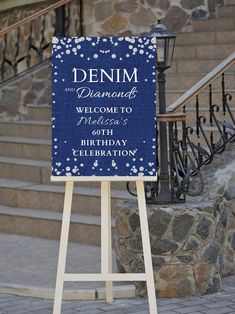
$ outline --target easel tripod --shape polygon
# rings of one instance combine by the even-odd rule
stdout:
[[[144,189],[144,181],[153,181],[153,178],[149,177],[144,178],[142,177],[51,177],[52,181],[66,181],[63,215],[61,234],[56,284],[54,306],[53,314],[60,314],[62,301],[64,282],[79,281],[104,281],[106,284],[106,303],[112,303],[113,299],[113,281],[146,281],[149,303],[150,314],[157,314],[157,310],[153,271],[151,253],[146,205]],[[101,274],[69,274],[65,272],[69,232],[71,212],[74,182],[78,182],[81,181],[101,181]],[[112,248],[111,225],[111,192],[110,183],[114,181],[132,181],[136,181],[139,210],[140,223],[142,238],[145,269],[145,273],[136,273],[126,274],[112,273]]]

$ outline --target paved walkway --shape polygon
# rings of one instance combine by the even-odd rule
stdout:
[[[223,281],[224,291],[216,294],[203,296],[204,297],[190,297],[179,299],[162,299],[158,300],[158,313],[161,314],[235,314],[235,275],[224,279]],[[126,314],[130,313],[141,314],[149,314],[147,300],[138,298],[134,299],[115,300],[113,304],[109,305],[102,301],[67,301],[63,302],[62,310],[62,314],[74,314],[78,313],[83,314]],[[52,314],[53,302],[50,300],[45,300],[33,298],[15,296],[7,294],[2,294],[0,297],[0,314]]]
[[[59,250],[59,241],[6,234],[0,234],[0,292],[8,292],[7,287],[14,286],[17,290],[32,288],[34,289],[34,296],[39,296],[43,290],[51,298],[54,294],[53,290],[55,286],[58,256]],[[99,247],[83,245],[69,242],[66,268],[66,272],[71,273],[99,273],[101,269],[101,251]],[[79,282],[81,283],[72,282],[66,283],[65,288],[67,292],[72,291],[90,289],[90,300],[94,295],[99,287],[103,287],[103,283],[99,282]],[[113,253],[113,271],[117,271],[115,256]],[[132,291],[135,290],[133,286]]]
[[[40,294],[40,289],[45,292],[44,296],[48,297],[53,297],[53,290],[55,283],[59,241],[36,239],[28,237],[0,234],[0,314],[52,314],[53,302],[48,300],[26,296],[17,296],[9,293],[29,295],[32,289],[36,289],[32,295],[36,295]],[[235,314],[235,276],[223,279],[223,292],[198,298],[196,297],[191,297],[180,299],[158,300],[158,314],[225,314],[223,313]],[[146,299],[134,298],[130,299],[116,299],[112,305],[108,305],[103,301],[63,301],[62,314],[74,314],[78,313],[83,314],[125,314],[129,313],[142,314],[148,314],[148,303]],[[70,243],[68,252],[67,269],[68,272],[99,272],[100,268],[100,248],[83,246],[78,244]],[[99,286],[103,283],[72,283],[73,290],[90,288],[90,297],[95,298],[99,292]],[[116,289],[120,288],[125,297],[132,293],[133,296],[133,289],[124,287],[117,287]],[[31,287],[28,291],[23,287]],[[72,288],[65,286],[66,290]]]

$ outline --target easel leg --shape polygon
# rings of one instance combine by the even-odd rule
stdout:
[[[153,272],[152,259],[150,241],[148,224],[147,211],[145,197],[144,189],[144,185],[143,181],[137,181],[136,183],[137,187],[137,191],[139,210],[140,222],[142,233],[143,250],[144,256],[145,269],[147,280],[147,288],[149,303],[150,314],[157,314],[157,309],[155,289]]]
[[[61,312],[61,307],[63,291],[64,281],[64,275],[65,271],[66,261],[68,242],[70,222],[71,212],[72,201],[73,189],[73,182],[66,182],[65,193],[64,204],[62,224],[60,243],[59,254],[57,273],[56,285],[55,294],[53,314],[60,314]]]
[[[110,185],[110,181],[102,181],[101,184],[101,273],[106,275],[112,273],[112,236],[111,227],[112,229],[111,220],[111,198]],[[106,281],[106,303],[113,303],[113,285],[111,281]]]

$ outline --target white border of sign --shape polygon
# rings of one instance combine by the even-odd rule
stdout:
[[[112,281],[146,281],[147,287],[150,314],[157,314],[157,307],[154,280],[149,232],[145,194],[144,187],[144,181],[153,181],[157,179],[157,177],[76,177],[56,177],[52,176],[51,181],[57,182],[62,181],[66,182],[62,223],[57,273],[55,294],[53,314],[60,314],[62,301],[64,282],[79,281],[102,281],[106,282],[106,303],[112,303],[113,299],[113,290]],[[77,274],[65,273],[70,223],[74,182],[96,181],[101,183],[101,274]],[[145,269],[145,273],[136,273],[126,274],[112,273],[112,247],[111,224],[111,189],[110,184],[115,181],[136,181],[137,192],[139,211],[140,223],[143,247],[143,252]]]

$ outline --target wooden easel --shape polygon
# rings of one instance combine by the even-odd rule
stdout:
[[[62,224],[58,264],[53,314],[61,314],[61,308],[64,282],[79,281],[102,281],[106,282],[106,303],[112,303],[113,299],[113,281],[146,281],[149,303],[150,314],[157,314],[157,308],[154,281],[148,225],[147,213],[144,189],[144,181],[152,181],[157,178],[147,177],[51,177],[51,181],[66,181],[64,204]],[[101,181],[101,274],[71,274],[65,273],[66,260],[68,243],[73,191],[74,182],[78,182],[81,181]],[[117,274],[112,272],[112,248],[111,225],[111,199],[110,182],[114,181],[136,181],[138,201],[141,231],[142,237],[145,269],[145,273]]]

